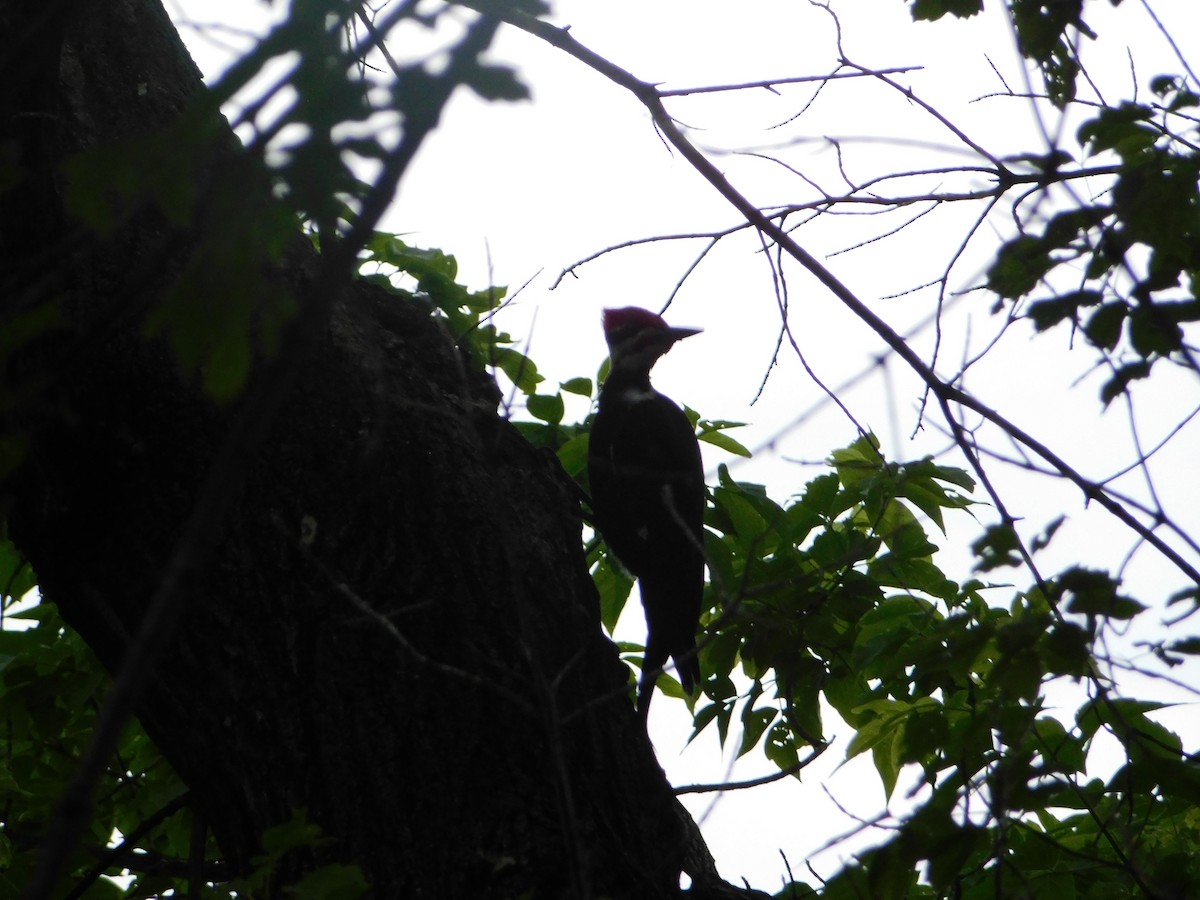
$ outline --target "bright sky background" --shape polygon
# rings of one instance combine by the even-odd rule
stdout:
[[[638,102],[562,53],[506,27],[490,56],[515,65],[534,93],[533,102],[489,105],[461,91],[420,155],[382,227],[458,256],[462,278],[474,287],[529,284],[499,322],[523,343],[551,384],[572,376],[593,376],[606,354],[598,320],[604,306],[661,307],[702,246],[702,241],[659,243],[604,255],[556,284],[562,269],[611,245],[637,238],[718,230],[737,224],[735,212],[656,134]],[[752,405],[771,359],[779,318],[769,270],[751,237],[729,238],[693,273],[665,316],[673,323],[706,329],[671,352],[654,373],[657,388],[708,417],[753,422],[736,437],[761,451],[754,462],[734,465],[736,477],[768,483],[777,500],[801,489],[830,451],[854,440],[855,430],[785,347],[760,399]],[[839,138],[846,169],[855,177],[967,162],[961,142],[917,105],[875,81],[847,80],[828,85],[810,107],[811,84],[675,99],[668,107],[703,147],[775,153],[805,177],[757,156],[721,154],[717,162],[742,192],[766,206],[814,199],[807,177],[838,193],[837,156],[826,136]],[[676,88],[828,73],[837,56],[833,21],[826,11],[799,0],[610,0],[557,0],[553,19],[581,42],[643,79]],[[867,68],[924,67],[895,77],[997,156],[1043,150],[1033,107],[1025,100],[987,95],[1029,89],[997,1],[972,21],[913,24],[900,0],[835,0],[846,56]],[[883,809],[883,790],[866,757],[837,770],[849,731],[828,722],[835,744],[802,781],[690,800],[724,877],[774,891],[785,877],[784,853],[797,876],[829,875],[859,842],[848,841],[825,855],[815,851],[857,824],[841,810],[868,820]],[[965,385],[1093,477],[1108,474],[1132,460],[1128,414],[1119,403],[1100,415],[1099,376],[1086,349],[1066,353],[1068,334],[1056,332],[1032,340],[1032,328],[1019,322],[969,375]],[[795,232],[797,239],[902,332],[932,311],[936,293],[912,290],[941,275],[978,208],[938,210],[897,235],[851,250],[859,242],[897,227],[907,218],[821,217]],[[1061,512],[1070,518],[1041,561],[1049,573],[1078,560],[1115,569],[1133,542],[1103,513],[1085,510],[1076,490],[992,465],[998,486],[1032,535]],[[1135,80],[1143,97],[1151,77],[1183,68],[1139,0],[1126,0],[1121,8],[1089,1],[1086,16],[1101,38],[1082,47],[1083,59],[1104,98],[1128,98]],[[884,345],[806,273],[787,268],[793,333],[810,367],[827,386],[836,387],[873,364]],[[933,413],[919,431],[917,382],[894,360],[840,395],[859,421],[879,434],[889,455],[909,459],[947,448]],[[1002,324],[984,293],[955,294],[978,283],[999,237],[1012,234],[1011,223],[996,215],[952,269],[939,370],[946,374],[997,335]],[[748,778],[771,771],[756,751],[732,767],[709,733],[684,750],[690,721],[681,705],[658,700],[650,728],[661,761],[674,785]],[[1195,478],[1200,426],[1194,421],[1153,462],[1169,513],[1200,535],[1200,493]],[[1155,445],[1200,399],[1194,379],[1159,366],[1152,387],[1139,392],[1136,414],[1146,447]],[[166,0],[175,19],[261,28],[264,5],[209,0]],[[1200,64],[1200,13],[1193,0],[1156,0],[1154,11],[1189,63]],[[1132,594],[1144,600],[1164,599],[1183,582],[1143,550],[1124,571]],[[225,64],[237,34],[184,26],[180,31],[210,78]],[[971,563],[964,546],[980,529],[960,513],[941,563],[952,577],[966,577]],[[640,609],[631,603],[620,629],[636,641],[643,635]],[[960,176],[921,180],[926,189],[983,184]],[[1195,705],[1162,717],[1173,727],[1195,726]],[[706,465],[737,462],[706,446]],[[932,336],[926,329],[914,343],[929,358]],[[1068,717],[1080,698],[1061,699]],[[1075,113],[1064,127],[1072,135],[1081,118]],[[903,779],[892,808],[903,808]]]

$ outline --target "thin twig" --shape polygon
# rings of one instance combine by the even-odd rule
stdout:
[[[801,83],[822,83],[838,79],[869,77],[890,74],[902,74],[915,71],[921,71],[925,67],[916,65],[869,71],[857,67],[855,72],[836,72],[822,75],[798,76],[726,85],[704,86],[663,90],[658,91],[661,97],[675,97],[763,88],[772,89],[776,86]]]
[[[665,109],[656,86],[643,81],[576,41],[568,30],[537,19],[492,0],[465,0],[464,5],[506,22],[567,53],[635,96],[647,109],[661,134],[748,222],[778,244],[870,328],[919,376],[948,413],[950,403],[972,410],[1040,456],[1083,493],[1148,542],[1195,583],[1200,584],[1200,571],[1130,514],[1127,510],[1043,443],[981,401],[942,380],[886,321],[870,308],[834,274],[732,185],[724,173],[702,154],[682,132]],[[977,151],[996,165],[998,171],[1008,173],[1003,164],[980,147]],[[975,146],[968,136],[955,131],[968,146]],[[963,448],[969,459],[972,453],[969,443]]]
[[[736,782],[725,782],[709,784],[695,784],[674,788],[674,794],[723,792],[753,788],[778,781],[796,774],[805,768],[826,751],[830,745],[829,741],[824,741],[814,747],[813,751],[805,758],[775,773],[757,778]]]

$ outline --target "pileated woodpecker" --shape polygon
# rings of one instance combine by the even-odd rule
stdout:
[[[594,521],[615,557],[639,580],[648,633],[637,703],[643,717],[647,716],[656,673],[673,656],[683,689],[690,694],[699,680],[695,635],[702,604],[705,559],[703,549],[704,480],[699,446],[689,419],[672,400],[652,389],[649,370],[678,340],[699,333],[699,329],[671,328],[660,316],[640,308],[631,307],[604,311],[603,325],[611,359],[611,370],[600,392],[598,412],[590,432],[588,465]]]

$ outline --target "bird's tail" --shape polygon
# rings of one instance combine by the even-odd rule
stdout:
[[[658,673],[665,664],[668,653],[659,646],[651,634],[644,654],[637,695],[637,708],[643,720],[647,720],[649,708],[653,695]]]
[[[696,645],[694,640],[689,647],[672,655],[683,690],[689,695],[693,693],[700,680],[700,672]]]
[[[662,648],[651,635],[645,651],[637,696],[637,708],[643,719],[648,718],[648,711],[658,674],[665,664],[668,656],[668,651]],[[692,694],[700,680],[700,672],[694,639],[690,647],[678,650],[670,655],[676,666],[676,671],[685,693]]]

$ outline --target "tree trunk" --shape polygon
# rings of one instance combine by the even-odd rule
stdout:
[[[278,360],[259,360],[246,394],[228,409],[206,399],[163,340],[143,337],[144,320],[193,251],[192,232],[145,206],[102,239],[65,214],[63,164],[78,152],[153,131],[174,121],[203,88],[161,7],[151,0],[78,3],[0,2],[0,22],[30,53],[9,70],[0,139],[18,147],[25,177],[1,211],[5,321],[52,300],[61,322],[10,360],[9,386],[33,391],[5,426],[26,448],[3,493],[13,538],[35,564],[44,593],[114,672],[119,671],[153,598],[165,591],[180,624],[144,683],[137,715],[185,782],[233,870],[245,872],[265,830],[302,810],[332,839],[302,859],[302,867],[337,861],[360,865],[377,897],[576,896],[655,897],[676,895],[684,839],[665,780],[622,688],[627,676],[600,630],[595,595],[583,561],[575,496],[555,460],[531,449],[496,412],[495,386],[472,374],[437,318],[362,283],[346,286],[310,340],[290,334],[280,352],[295,370],[269,419],[237,432],[240,410]],[[275,277],[303,300],[319,262],[299,245]],[[209,542],[189,531],[190,516],[216,491],[220,513]],[[236,461],[226,476],[212,477],[223,451]],[[182,572],[178,591],[163,585]]]

